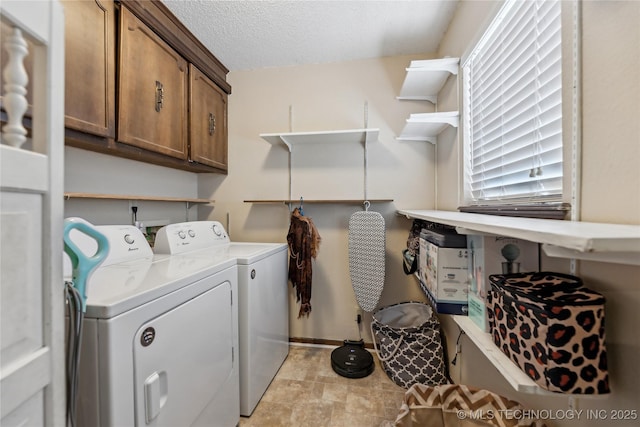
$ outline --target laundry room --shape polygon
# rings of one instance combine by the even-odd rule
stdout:
[[[39,234],[15,250],[7,244],[25,227],[13,177],[21,160],[5,149],[11,129],[2,128],[2,287],[2,325],[3,360],[34,360],[22,352],[50,356],[60,372],[48,372],[46,381],[29,381],[40,393],[22,391],[9,399],[4,387],[15,391],[19,363],[2,363],[2,425],[62,425],[72,398],[79,411],[75,425],[140,425],[339,426],[503,425],[587,426],[636,426],[640,415],[640,371],[635,367],[640,347],[640,167],[640,1],[559,1],[554,20],[545,15],[556,1],[487,0],[363,1],[95,1],[66,26],[84,37],[50,30],[67,51],[63,78],[76,100],[104,81],[103,130],[68,118],[49,178],[61,202],[32,201],[28,210],[57,211],[50,223],[58,245]],[[464,301],[454,314],[428,289],[426,271],[446,262],[442,245],[426,238],[425,228],[437,239],[464,236],[455,253],[471,254],[472,243],[495,236],[517,242],[518,271],[545,272],[566,281],[576,279],[604,309],[596,311],[599,330],[597,373],[579,367],[578,344],[537,356],[537,361],[571,356],[574,370],[558,381],[586,383],[569,391],[546,385],[521,363],[495,323],[483,330],[468,316],[474,284],[470,257],[464,259]],[[543,98],[555,90],[560,102],[537,99],[523,114],[537,109],[535,139],[525,174],[553,190],[501,209],[491,197],[481,205],[493,214],[462,211],[476,197],[469,176],[486,177],[468,164],[470,138],[489,138],[497,125],[470,132],[480,120],[471,107],[469,84],[488,85],[517,68],[514,58],[493,69],[472,81],[475,49],[489,43],[496,17],[516,19],[507,36],[520,41],[516,28],[528,20],[545,24],[530,50],[543,53],[554,33],[558,41],[558,88],[549,83],[547,57],[533,61],[541,66],[506,91],[507,96],[537,85]],[[79,352],[79,395],[69,398],[69,382],[63,378],[69,350],[66,343],[63,298],[62,278],[58,301],[44,292],[36,304],[53,304],[56,329],[26,351],[16,337],[32,323],[14,333],[8,327],[23,318],[8,297],[19,274],[12,266],[32,244],[44,255],[27,261],[44,267],[36,280],[65,275],[62,265],[64,236],[73,228],[145,240],[133,259],[116,249],[86,276],[85,338]],[[383,310],[398,307],[400,324],[417,315],[410,304],[426,309],[438,335],[439,368],[443,379],[407,382],[394,372],[415,362],[408,357],[394,364],[385,359]],[[4,45],[23,10],[2,1],[3,64],[21,56]],[[337,349],[373,358],[365,373],[340,370]],[[79,54],[106,62],[104,70],[76,66],[69,59],[88,39],[102,47]],[[462,406],[449,408],[419,399],[454,385]],[[127,266],[132,275],[110,291],[91,291],[91,283],[107,283]],[[178,382],[152,364],[162,362],[154,343],[185,377]],[[411,79],[426,80],[437,74],[431,93],[405,94]],[[210,399],[172,399],[172,386],[195,396],[213,380]],[[552,113],[559,127],[559,145],[549,148],[546,140]],[[2,123],[10,122],[11,88],[3,86]],[[150,80],[151,94],[144,97],[138,77],[154,69],[163,69]],[[216,138],[214,150],[197,153],[196,136]],[[270,290],[248,296],[251,282],[264,276]],[[50,0],[53,23],[72,2]],[[213,341],[201,340],[188,328],[197,329],[232,349],[223,354]],[[494,399],[492,405],[474,407],[464,393]],[[312,250],[303,261],[297,251],[308,233]],[[27,99],[43,90],[37,79],[29,78]],[[228,371],[207,367],[206,356],[232,366]],[[156,44],[165,50],[155,64],[146,53]],[[89,38],[90,20],[104,26],[100,37]],[[46,38],[26,29],[29,49]],[[490,282],[489,290],[510,273],[503,267]],[[522,4],[536,5],[513,16],[504,11]],[[194,321],[189,312],[219,326],[210,329]],[[225,17],[216,27],[206,21],[213,12]],[[171,124],[154,122],[153,114],[176,118]],[[432,245],[441,255],[421,264]],[[119,349],[135,342],[131,360]],[[277,267],[262,262],[277,251]],[[201,127],[192,116],[204,107]],[[291,271],[308,264],[301,279]],[[256,342],[245,330],[262,330]],[[238,398],[219,400],[218,390]],[[28,107],[27,117],[46,110]],[[489,299],[482,309],[496,315]],[[72,255],[65,268],[79,267]],[[496,105],[523,105],[508,99]],[[154,281],[167,283],[154,291]]]

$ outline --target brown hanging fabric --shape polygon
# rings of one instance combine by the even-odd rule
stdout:
[[[311,306],[310,301],[311,297],[312,275],[312,258],[316,258],[319,248],[321,238],[311,218],[303,216],[300,212],[298,208],[295,208],[291,215],[290,227],[287,236],[290,257],[288,274],[290,282],[295,289],[297,301],[301,303],[298,318],[304,315],[308,317],[311,310]]]

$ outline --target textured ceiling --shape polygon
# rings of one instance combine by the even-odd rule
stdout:
[[[308,64],[335,62],[406,54],[435,53],[455,11],[457,0],[386,0],[382,1],[370,0],[352,1],[300,0],[295,1],[273,0],[252,1],[244,0],[229,1],[221,0],[162,0],[167,6],[216,57],[231,71]]]

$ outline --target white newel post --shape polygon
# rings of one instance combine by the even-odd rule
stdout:
[[[20,29],[14,27],[12,35],[5,41],[5,47],[9,55],[9,60],[3,72],[5,95],[4,105],[8,116],[8,122],[3,128],[3,142],[19,149],[26,140],[26,130],[22,124],[22,120],[24,115],[27,110],[28,104],[26,97],[27,90],[28,76],[23,64],[24,58],[28,53],[27,44],[23,37]]]

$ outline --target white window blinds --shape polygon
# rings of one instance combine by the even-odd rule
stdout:
[[[507,0],[496,18],[463,65],[463,119],[465,146],[465,204],[532,202],[561,200],[562,192],[562,153],[561,6],[559,1],[529,1]]]

